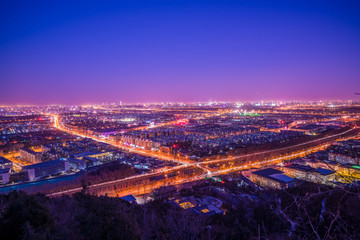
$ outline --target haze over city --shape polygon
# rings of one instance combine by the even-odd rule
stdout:
[[[116,1],[103,3],[94,1],[78,2],[51,2],[5,1],[0,10],[0,103],[6,104],[81,104],[123,101],[127,103],[150,102],[182,102],[216,100],[220,101],[285,100],[358,99],[353,93],[360,90],[360,6],[358,1],[267,1]]]

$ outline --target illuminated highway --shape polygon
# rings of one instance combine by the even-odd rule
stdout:
[[[232,157],[223,158],[215,160],[208,161],[204,162],[208,164],[211,163],[216,163],[231,160],[237,160],[235,159],[250,157],[258,155],[267,154],[272,153],[276,151],[286,150],[297,147],[303,146],[308,144],[313,143],[320,141],[325,140],[343,135],[352,131],[354,131],[354,129],[350,129],[346,131],[341,133],[326,137],[314,140],[299,144],[294,145],[287,147],[279,148],[272,150],[264,151],[250,154]],[[306,150],[309,151],[310,153],[310,150]],[[296,157],[295,154],[294,157]],[[288,155],[291,156],[293,155]]]
[[[312,152],[318,151],[323,149],[329,146],[331,144],[325,144],[318,147],[313,148],[294,154],[287,156],[275,158],[254,163],[249,163],[241,166],[237,166],[228,168],[222,170],[214,171],[210,172],[207,168],[201,168],[204,170],[204,174],[199,174],[189,178],[184,178],[169,182],[168,184],[173,185],[181,184],[194,181],[203,179],[207,176],[214,176],[224,174],[235,171],[243,170],[252,168],[259,167],[259,165],[264,166],[272,165],[286,160],[303,156]],[[91,189],[101,188],[105,186],[114,185],[131,180],[154,176],[154,173],[147,173],[145,174],[137,175],[122,179],[91,185]],[[143,188],[137,187],[132,187],[132,189],[123,189],[117,192],[121,195],[133,194],[142,190],[140,194],[144,194],[150,192],[155,189],[164,185],[161,181],[160,185],[155,183],[151,186],[144,186]],[[47,195],[52,197],[59,196],[66,194],[70,194],[82,191],[82,187],[72,189],[54,193]],[[177,166],[162,172],[165,173],[170,172],[184,167],[186,166]],[[200,167],[200,163],[188,164],[190,165]]]
[[[157,158],[168,161],[175,161],[174,156],[170,155],[168,156],[165,154],[154,152],[138,149],[132,148],[132,147],[121,144],[117,144],[111,141],[107,141],[96,137],[85,135],[75,131],[70,130],[65,128],[60,124],[58,116],[54,115],[53,114],[54,120],[54,127],[58,129],[59,130],[70,133],[74,135],[80,136],[85,138],[89,138],[99,142],[107,143],[108,144],[121,148],[130,152],[136,153],[140,155]],[[176,162],[183,164],[186,164],[191,163],[193,162],[189,160],[181,159],[177,158]]]
[[[196,163],[188,160],[180,160],[177,162],[184,164],[162,171],[162,175],[172,171],[183,169],[189,167],[197,168],[202,170],[202,173],[191,177],[173,180],[168,184],[174,185],[201,179],[208,175],[216,175],[228,173],[228,172],[266,166],[282,162],[282,161],[304,156],[312,152],[318,151],[327,147],[337,138],[336,140],[345,140],[355,137],[353,136],[342,138],[340,137],[357,130],[353,128],[341,133],[336,134],[307,142],[286,147],[265,151],[250,154],[224,158]],[[96,141],[107,143],[138,154],[157,158],[169,161],[174,161],[173,157],[169,156],[165,156],[161,154],[143,150],[134,149],[130,147],[117,144],[94,137],[88,136],[66,129],[60,124],[58,116],[54,115],[54,127],[60,130],[86,138],[90,138]],[[263,160],[254,162],[246,162],[239,166],[232,166],[219,170],[210,168],[206,165],[217,163],[231,163],[232,160],[237,160],[246,158],[259,156],[282,151],[286,152],[288,150],[300,147],[304,146],[305,149],[282,156],[277,156],[270,159],[263,158]],[[158,173],[147,173],[145,174],[137,175],[122,179],[91,185],[91,189],[101,188],[105,186],[110,186],[133,180],[140,179],[153,176]],[[50,194],[47,196],[58,196],[64,194],[70,194],[81,191],[83,188],[75,188]],[[154,183],[154,186],[144,186],[143,190],[144,194],[148,190],[150,191],[162,185]],[[131,193],[136,190],[123,189],[118,193],[125,195],[124,192],[127,191]],[[331,140],[328,142],[320,144],[316,144],[317,142]],[[309,144],[313,144],[316,146],[308,147],[305,146]]]
[[[114,143],[110,141],[106,141],[95,137],[84,135],[80,133],[66,129],[60,125],[58,116],[54,115],[54,127],[60,130],[76,135],[86,138],[90,138],[96,141],[105,143],[128,150],[129,152],[133,152],[138,154],[157,158],[170,161],[174,161],[173,156],[163,156],[165,155],[160,153],[156,153],[149,151],[135,149],[131,147]],[[249,157],[270,153],[277,151],[286,150],[296,147],[304,146],[311,143],[315,143],[319,141],[325,140],[336,137],[339,137],[352,131],[355,129],[350,129],[341,133],[326,137],[290,146],[276,149],[249,154],[245,155],[230,157],[223,158],[214,160],[206,161],[206,164],[215,163]],[[199,164],[189,160],[185,160],[181,159],[176,161],[185,165],[194,164]]]

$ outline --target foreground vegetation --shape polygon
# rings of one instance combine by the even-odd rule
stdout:
[[[191,211],[178,209],[162,200],[155,200],[142,205],[135,205],[118,198],[99,197],[78,193],[70,197],[49,198],[41,194],[31,195],[21,192],[12,192],[7,195],[0,195],[0,230],[3,239],[159,239],[360,239],[360,196],[357,188],[349,189],[331,189],[312,184],[304,184],[303,186],[287,191],[264,191],[256,193],[253,199],[245,198],[237,199],[236,204],[224,203],[226,215],[204,216],[194,215]],[[193,194],[198,194],[195,189]]]

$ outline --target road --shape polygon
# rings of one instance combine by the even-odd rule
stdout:
[[[261,155],[268,154],[272,153],[276,151],[283,151],[294,148],[304,146],[309,144],[314,143],[325,140],[342,136],[343,135],[351,132],[355,130],[354,129],[350,129],[346,131],[338,134],[336,134],[326,137],[310,141],[299,144],[294,145],[286,147],[280,148],[279,148],[272,150],[264,151],[250,154],[238,156],[224,158],[215,160],[207,161],[204,163],[214,163],[232,160],[235,160],[241,158],[252,157],[257,155]]]
[[[344,135],[358,130],[354,128],[341,133],[336,134],[326,137],[291,146],[265,151],[244,155],[224,158],[203,162],[179,161],[182,165],[173,167],[163,171],[163,174],[188,167],[200,168],[205,173],[189,178],[184,178],[171,182],[172,185],[188,182],[200,179],[208,175],[215,175],[224,174],[229,172],[247,169],[262,166],[267,166],[287,160],[303,156],[315,151],[318,151],[327,147],[332,143],[334,138],[339,139]],[[209,164],[226,162],[227,164],[233,160],[259,156],[281,151],[285,152],[292,149],[296,148],[304,146],[305,149],[300,151],[282,156],[275,157],[271,159],[265,159],[261,161],[246,163],[240,166],[233,166],[223,169],[215,171],[207,166]],[[85,135],[66,129],[60,124],[58,116],[54,115],[54,127],[62,131],[83,137],[90,138],[96,141],[107,143],[120,148],[142,155],[163,159],[163,160],[174,161],[173,157],[167,157],[163,155],[147,151],[135,149],[108,141]],[[141,179],[155,175],[152,173],[148,173],[146,174],[137,175],[126,178],[92,185],[92,189],[100,188],[107,186],[117,185],[130,180]],[[50,194],[47,196],[59,196],[65,194],[70,194],[81,191],[83,188],[75,188]],[[144,194],[148,188],[148,190],[158,187],[155,183],[155,186],[144,187],[143,192]],[[327,141],[328,140],[329,142],[316,145],[316,142]],[[309,147],[305,147],[310,144],[313,144],[317,146]],[[353,138],[353,136],[349,137],[341,139],[342,140]]]
[[[158,158],[162,160],[171,161],[175,161],[174,156],[158,152],[154,152],[140,149],[136,149],[122,144],[118,144],[114,142],[106,140],[91,136],[85,135],[81,133],[71,130],[67,129],[61,125],[59,121],[59,117],[57,115],[53,115],[54,119],[54,127],[62,131],[75,135],[86,138],[89,138],[94,140],[100,142],[106,143],[119,148],[126,150],[130,152],[136,153],[144,156]],[[186,164],[193,163],[193,161],[179,158],[177,158],[176,162],[186,165]]]

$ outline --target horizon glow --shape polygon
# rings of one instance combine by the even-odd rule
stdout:
[[[212,99],[217,101],[306,100],[360,100],[354,93],[360,90],[360,2],[354,1],[241,1],[151,1],[77,2],[63,1],[55,4],[45,1],[36,3],[24,1],[20,3],[8,1],[0,11],[0,105],[27,104],[63,104],[72,105],[108,102],[138,103],[143,102],[204,102]]]

